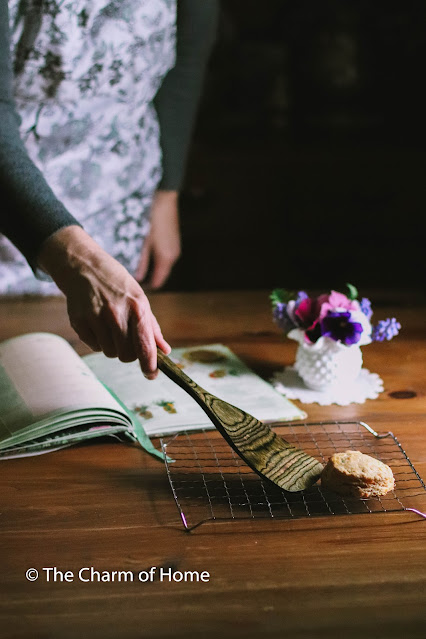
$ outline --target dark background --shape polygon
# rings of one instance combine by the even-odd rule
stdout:
[[[426,4],[418,1],[400,3],[351,0],[300,0],[296,3],[282,0],[223,0],[218,32],[207,74],[181,199],[183,253],[166,290],[194,290],[264,288],[340,288],[349,280],[360,288],[424,290],[425,119]]]

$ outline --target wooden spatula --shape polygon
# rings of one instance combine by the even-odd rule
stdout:
[[[226,441],[245,462],[249,466],[262,477],[271,481],[286,491],[294,492],[303,490],[309,487],[317,481],[323,469],[323,465],[314,458],[281,438],[268,426],[252,416],[211,394],[199,386],[158,349],[158,367],[162,372],[190,395],[201,407]]]

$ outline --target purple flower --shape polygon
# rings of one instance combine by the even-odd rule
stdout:
[[[360,323],[352,321],[350,311],[328,311],[327,315],[321,320],[321,330],[322,336],[328,337],[336,341],[340,341],[346,345],[356,344],[360,340],[363,329],[362,325]]]
[[[381,342],[385,340],[390,340],[399,333],[401,326],[399,322],[397,322],[396,318],[386,318],[388,319],[379,321],[377,325],[373,327],[372,336],[372,340]]]
[[[298,291],[296,301],[296,305],[299,305],[301,301],[302,301],[308,298],[308,294],[304,291]]]
[[[367,318],[369,320],[370,320],[373,313],[373,312],[371,308],[371,303],[369,299],[367,298],[362,298],[360,304],[361,311],[362,311]]]
[[[292,329],[296,328],[296,324],[292,320],[287,311],[287,304],[281,302],[277,302],[274,307],[273,312],[273,317],[275,322],[281,330],[283,330],[286,334]]]

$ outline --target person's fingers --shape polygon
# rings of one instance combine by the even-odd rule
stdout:
[[[91,329],[95,335],[100,347],[102,351],[107,357],[112,358],[117,357],[118,353],[116,348],[109,323],[107,322],[104,313],[100,316],[96,316],[90,323]]]
[[[133,340],[137,358],[139,361],[142,372],[149,379],[155,379],[158,373],[157,368],[157,352],[152,323],[150,316],[150,310],[148,306],[148,309],[138,309],[138,312],[132,314],[130,323],[132,328]]]
[[[110,322],[111,330],[111,335],[119,360],[125,363],[131,362],[137,359],[136,351],[133,342],[133,337],[129,317],[129,312],[126,306],[125,310],[118,309],[115,313],[113,308],[110,312],[111,314]]]
[[[97,339],[95,335],[89,326],[84,322],[70,321],[72,327],[75,331],[81,340],[87,345],[94,351],[101,351],[101,348]]]
[[[111,332],[118,358],[121,362],[127,363],[135,361],[137,358],[135,347],[133,343],[133,338],[130,326],[123,331],[116,325],[114,325]]]
[[[143,247],[140,259],[134,276],[137,281],[140,282],[145,278],[148,271],[149,264],[151,252],[151,248],[149,236],[145,240]]]
[[[168,355],[171,351],[171,347],[168,343],[163,337],[161,329],[155,316],[152,313],[152,321],[154,336],[157,346],[162,350],[165,355]]]

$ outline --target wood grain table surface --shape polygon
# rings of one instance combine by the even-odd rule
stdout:
[[[426,521],[409,512],[286,520],[257,520],[205,523],[190,534],[183,531],[162,464],[134,446],[102,441],[37,457],[0,462],[0,636],[17,639],[171,637],[354,638],[423,639],[426,635]],[[393,430],[419,473],[426,480],[426,373],[425,307],[378,309],[378,320],[396,313],[404,329],[393,342],[363,347],[365,366],[383,377],[386,389],[376,400],[344,407],[305,405],[310,421],[363,419],[378,431]],[[272,321],[266,292],[190,294],[166,293],[152,295],[151,304],[172,346],[224,342],[264,377],[293,361],[296,345],[282,340]],[[50,331],[64,336],[81,355],[89,351],[69,328],[64,300],[26,298],[0,301],[0,340],[31,331]],[[55,567],[64,572],[92,566],[99,571],[129,570],[135,573],[155,567],[183,571],[208,571],[211,579],[204,583],[116,582],[46,581],[44,567]],[[42,573],[37,581],[29,583],[24,574],[31,567]]]

